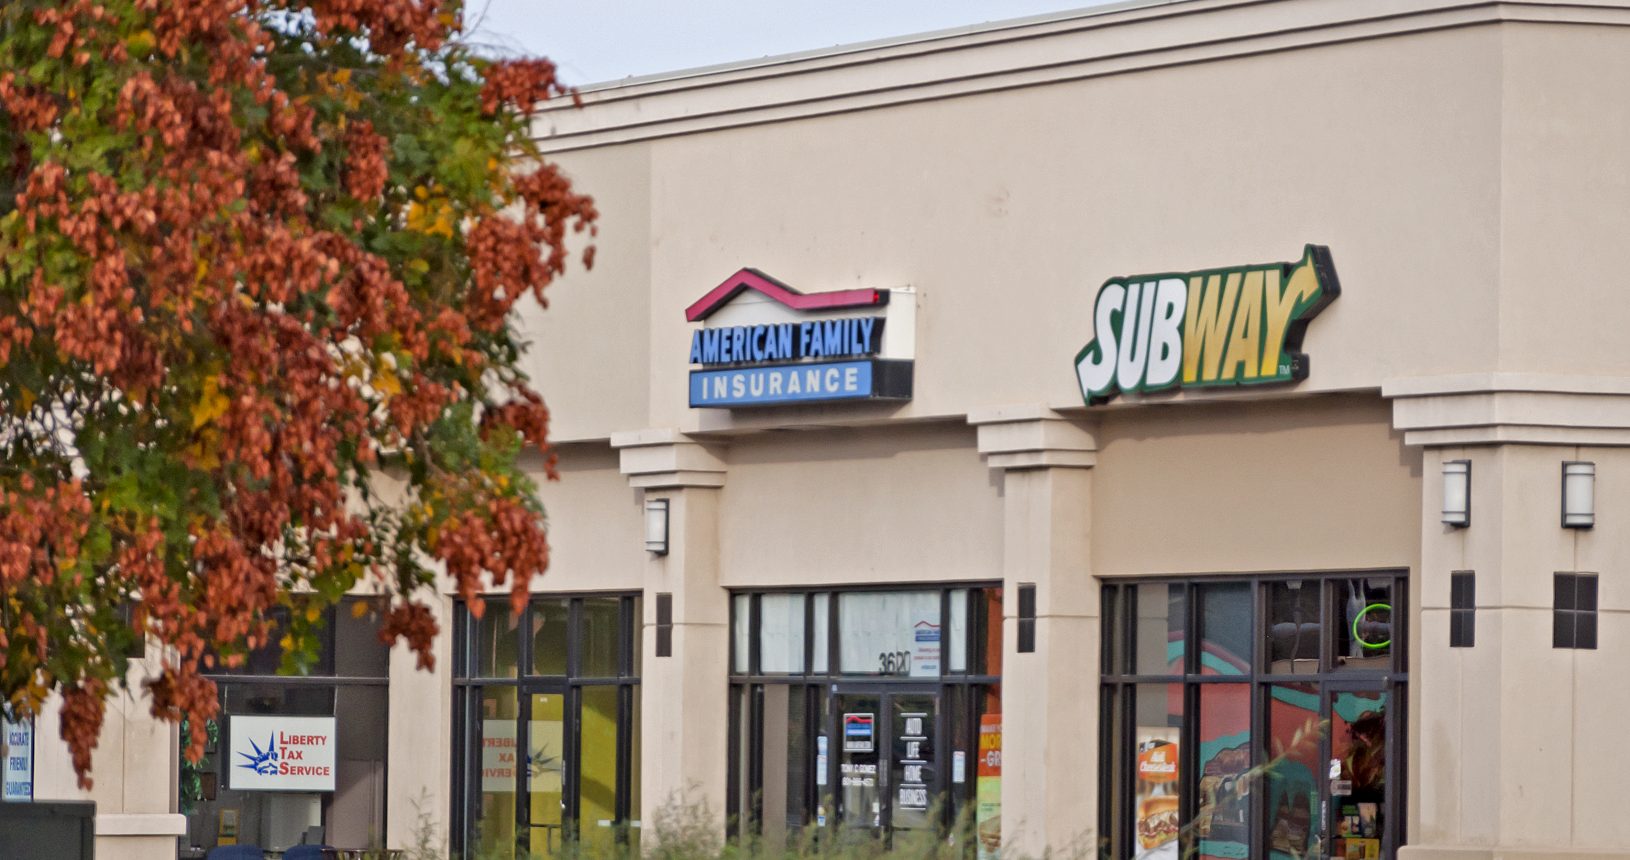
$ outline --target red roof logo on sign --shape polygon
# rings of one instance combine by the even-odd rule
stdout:
[[[686,320],[693,322],[705,319],[744,291],[753,290],[796,311],[832,310],[859,307],[880,307],[887,304],[889,295],[886,290],[868,289],[844,290],[810,294],[803,293],[753,268],[743,268],[722,282],[686,309]]]

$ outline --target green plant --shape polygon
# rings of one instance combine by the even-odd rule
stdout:
[[[178,766],[180,812],[185,815],[190,815],[196,810],[196,804],[204,800],[204,775],[214,769],[214,761],[207,756],[195,761],[182,754]],[[218,747],[219,737],[219,724],[214,720],[208,720],[205,725],[206,741],[206,749],[214,749]],[[188,722],[184,719],[179,730],[184,737],[189,733]]]

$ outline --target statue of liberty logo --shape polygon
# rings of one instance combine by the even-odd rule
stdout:
[[[276,775],[278,770],[274,736],[269,736],[267,745],[263,750],[251,738],[249,742],[254,752],[241,752],[237,753],[248,761],[238,764],[239,767],[250,770],[262,776]]]

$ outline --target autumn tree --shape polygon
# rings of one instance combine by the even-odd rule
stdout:
[[[424,0],[7,0],[0,12],[0,690],[14,711],[33,714],[59,691],[63,732],[85,786],[107,697],[127,681],[123,655],[137,636],[163,645],[163,670],[142,682],[157,718],[189,722],[188,755],[198,757],[218,696],[206,673],[281,635],[293,671],[312,655],[320,609],[360,586],[383,594],[382,637],[406,642],[429,667],[436,627],[425,598],[441,569],[464,595],[507,582],[518,604],[549,561],[541,509],[518,456],[528,446],[546,451],[547,410],[517,366],[524,345],[509,312],[561,273],[596,211],[531,141],[528,114],[538,101],[567,95],[546,60],[487,62],[462,41],[458,3]],[[286,628],[273,634],[268,611],[298,604]]]

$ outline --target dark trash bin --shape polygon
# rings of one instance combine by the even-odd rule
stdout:
[[[55,860],[94,860],[94,837],[95,803],[87,801],[46,801],[42,802],[0,802],[0,860],[24,860],[28,858],[51,858]]]

